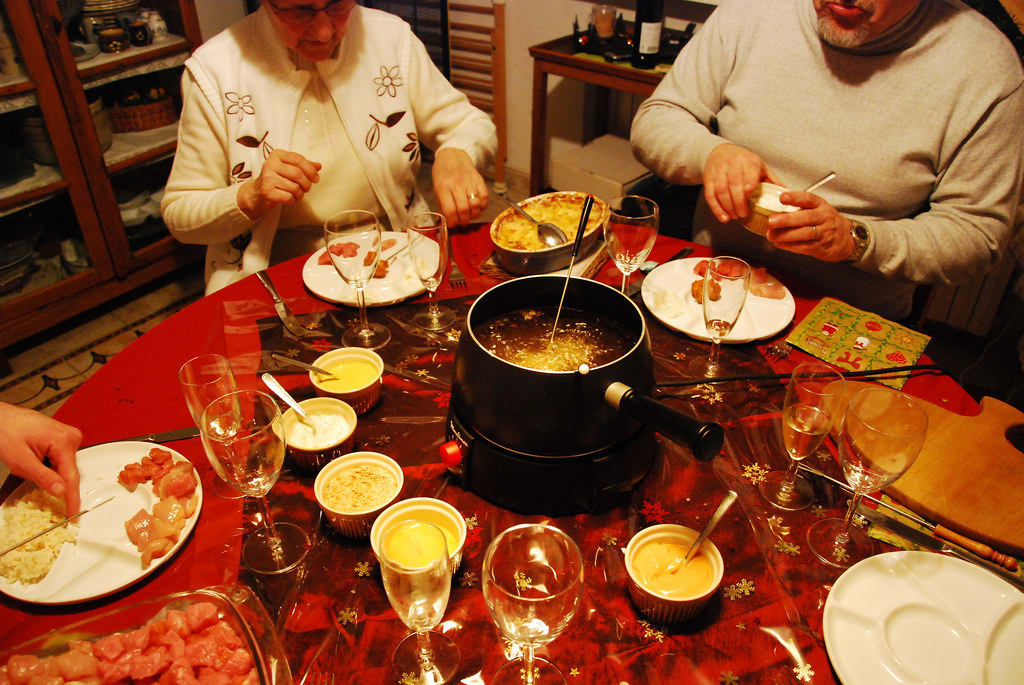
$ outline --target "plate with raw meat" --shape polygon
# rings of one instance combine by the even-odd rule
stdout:
[[[407,236],[404,232],[382,232],[382,250],[377,272],[365,288],[366,306],[384,306],[394,304],[427,291],[417,276],[407,249]],[[333,303],[357,306],[356,291],[343,280],[331,262],[325,248],[321,248],[312,254],[305,263],[302,272],[304,284],[314,295]],[[379,265],[384,262],[388,262],[386,268]]]
[[[24,582],[0,575],[0,591],[14,598],[33,603],[58,605],[85,601],[109,595],[149,575],[172,557],[188,538],[199,517],[203,498],[202,485],[192,464],[178,452],[146,442],[125,441],[94,446],[77,452],[82,508],[87,510],[108,498],[114,498],[64,527],[74,535],[74,541],[65,541],[48,572],[38,582]],[[16,488],[5,501],[0,512],[4,525],[12,525],[6,515],[17,502],[36,489],[34,484],[26,482]]]
[[[673,261],[658,266],[643,281],[641,292],[644,304],[658,320],[670,328],[700,340],[709,341],[703,317],[703,309],[692,293],[694,283],[702,283],[704,259],[692,257]],[[728,343],[743,343],[773,336],[781,331],[792,321],[795,311],[795,302],[789,290],[761,268],[755,268],[751,278],[750,290],[736,325],[723,342]]]

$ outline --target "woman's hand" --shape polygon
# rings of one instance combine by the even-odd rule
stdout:
[[[703,173],[704,195],[709,206],[717,219],[723,223],[746,217],[749,213],[747,198],[757,187],[760,182],[765,181],[781,185],[780,181],[759,156],[743,147],[729,143],[724,143],[713,149],[707,159]]]
[[[55,496],[65,498],[68,516],[78,512],[80,507],[79,474],[76,463],[76,452],[82,436],[79,430],[50,418],[38,412],[8,404],[0,403],[0,460],[7,464],[13,474],[32,481],[42,489]],[[47,457],[56,471],[42,464]]]
[[[800,211],[775,214],[768,219],[769,229],[765,237],[779,248],[813,257],[828,262],[838,262],[850,257],[855,247],[850,233],[852,222],[819,196],[802,191],[786,191],[779,196],[782,203],[799,207]]]
[[[432,170],[433,187],[440,211],[444,216],[449,226],[466,225],[479,216],[488,203],[489,197],[485,181],[473,164],[469,155],[463,150],[455,148],[445,148],[436,152]]]
[[[243,183],[239,188],[236,198],[239,208],[251,219],[257,219],[272,206],[279,204],[291,204],[302,198],[319,179],[320,163],[310,161],[300,154],[275,148],[266,159],[258,176]]]

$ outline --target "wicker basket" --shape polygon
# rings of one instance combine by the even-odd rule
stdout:
[[[156,102],[130,106],[115,106],[108,109],[112,125],[114,131],[119,133],[152,129],[173,123],[177,118],[172,99],[168,96]]]

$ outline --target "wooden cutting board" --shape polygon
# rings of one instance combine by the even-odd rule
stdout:
[[[1024,557],[1024,454],[1013,446],[1007,438],[1007,430],[1024,431],[1024,412],[990,397],[981,400],[981,413],[976,416],[961,416],[926,401],[920,401],[930,418],[924,446],[916,461],[902,477],[886,489],[887,493],[919,515],[1019,558]],[[874,384],[847,380],[847,395]]]

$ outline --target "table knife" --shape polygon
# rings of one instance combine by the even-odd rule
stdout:
[[[0,557],[13,550],[54,530],[96,509],[114,499],[114,496],[110,496],[89,509],[83,510],[71,516],[67,517],[61,521],[50,526],[45,529],[30,536],[8,547],[0,552]]]
[[[933,551],[952,555],[989,571],[1010,583],[1024,592],[1024,579],[998,565],[988,561],[958,546],[939,539],[890,517],[884,515],[875,510],[863,506],[858,509],[858,513],[862,515],[873,524],[923,548]]]
[[[948,541],[968,550],[978,556],[999,565],[1012,573],[1019,567],[1016,558],[1000,553],[987,545],[969,538],[938,524],[934,524],[916,515],[882,501],[869,495],[863,497],[877,505],[912,520],[928,529],[935,537]],[[797,469],[829,482],[852,494],[853,490],[848,484],[833,478],[824,473],[804,464],[800,464]]]
[[[631,297],[641,290],[643,280],[647,277],[645,273],[641,278],[628,286],[626,290],[626,296]],[[692,247],[685,247],[667,260],[661,263],[665,263],[679,259],[684,258],[694,251]]]
[[[156,433],[145,434],[136,436],[103,441],[80,446],[78,449],[116,442],[131,441],[138,441],[156,443],[160,444],[187,439],[199,436],[199,429],[194,426],[192,427],[182,428]]]
[[[323,333],[318,331],[314,331],[301,326],[295,319],[287,305],[281,297],[267,274],[266,270],[261,270],[256,273],[258,279],[264,286],[271,296],[275,310],[285,329],[295,337],[323,337]]]

